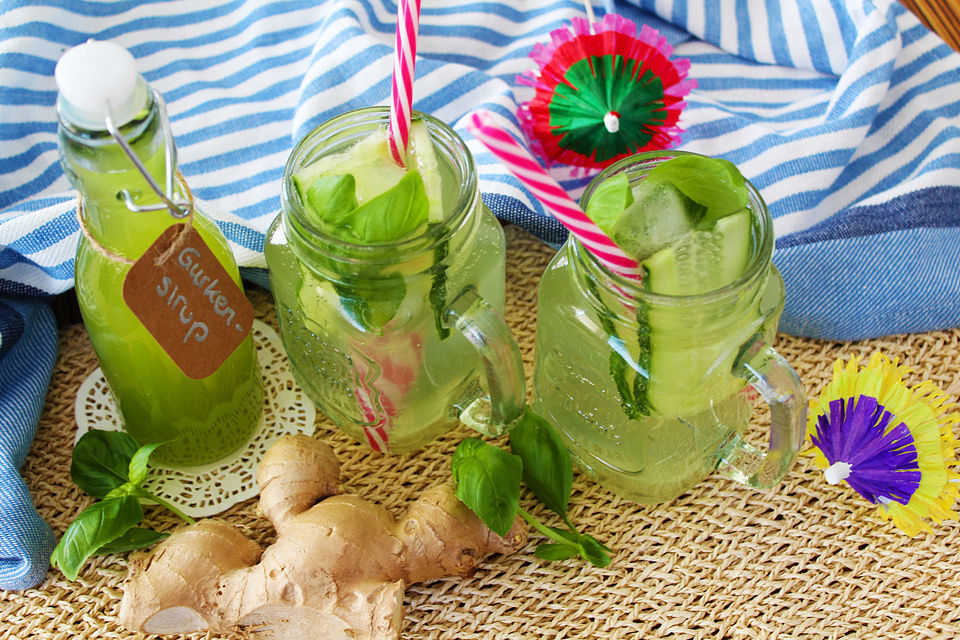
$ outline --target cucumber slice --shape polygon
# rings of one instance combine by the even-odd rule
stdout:
[[[439,164],[434,145],[425,121],[417,120],[412,123],[410,131],[410,143],[407,156],[407,169],[418,169],[421,175],[430,205],[428,216],[428,222],[439,222],[443,220],[445,212],[442,196],[442,190]]]
[[[649,330],[646,321],[646,305],[640,303],[636,312],[637,330],[632,329],[630,321],[625,322],[603,312],[598,314],[599,323],[608,336],[609,356],[609,372],[618,392],[622,410],[629,419],[636,420],[650,414],[650,409],[646,393],[649,361]],[[602,297],[597,284],[590,280],[586,280],[585,284],[597,298]]]
[[[646,273],[645,281],[651,292],[675,296],[700,294],[715,290],[732,283],[742,275],[750,258],[752,241],[750,211],[742,210],[718,220],[713,229],[702,231],[689,231],[672,245],[655,253],[642,263]]]
[[[418,169],[420,173],[429,202],[428,217],[428,224],[442,222],[446,214],[442,194],[442,186],[439,163],[434,145],[427,126],[423,120],[416,120],[411,124],[410,143],[407,158],[408,169]],[[441,321],[447,303],[446,280],[446,270],[442,268],[434,268],[429,295],[429,301],[434,313],[435,325],[440,340],[444,340],[450,335],[450,331]],[[446,259],[449,247],[446,241],[439,244],[435,250],[435,262],[439,263]]]
[[[717,318],[718,314],[738,314],[747,311],[738,305],[721,309],[702,310],[664,305],[651,308],[645,313],[649,333],[649,380],[647,388],[647,400],[659,413],[670,416],[692,415],[709,409],[714,400],[728,397],[743,384],[729,373],[740,342],[740,335],[729,335],[729,327],[749,324],[750,317],[741,322]],[[752,251],[751,212],[743,210],[720,219],[711,231],[690,231],[672,246],[658,252],[643,262],[645,273],[645,286],[655,293],[680,296],[709,292],[730,284],[739,278],[747,267]],[[727,328],[718,331],[720,324]]]

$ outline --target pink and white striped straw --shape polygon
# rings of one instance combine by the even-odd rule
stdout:
[[[398,0],[397,20],[389,129],[389,144],[392,155],[397,164],[404,168],[410,128],[417,39],[421,0]]]
[[[495,123],[495,116],[488,111],[480,110],[471,114],[467,125],[472,135],[487,147],[533,194],[543,205],[551,215],[564,225],[602,264],[615,273],[633,279],[639,278],[640,271],[638,263],[622,251],[583,211],[558,183],[516,139],[502,127]]]

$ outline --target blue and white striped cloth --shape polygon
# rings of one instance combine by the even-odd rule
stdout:
[[[960,58],[894,0],[606,0],[596,13],[615,12],[658,29],[692,62],[691,74],[699,83],[680,122],[687,130],[680,148],[729,158],[761,190],[774,216],[779,243],[775,259],[787,283],[787,305],[780,328],[799,335],[847,339],[960,325]],[[183,170],[195,192],[218,217],[243,266],[262,267],[262,234],[278,210],[281,169],[293,144],[313,126],[348,109],[386,102],[389,95],[395,0],[165,0],[0,0],[0,296],[53,294],[70,289],[78,230],[73,214],[74,196],[56,161],[53,67],[63,50],[91,38],[114,41],[132,51],[145,78],[166,96]],[[531,90],[516,83],[516,75],[531,68],[530,47],[584,11],[580,0],[423,0],[414,106],[448,121],[467,139],[476,156],[485,202],[500,217],[526,227],[551,244],[561,243],[566,234],[494,158],[468,137],[464,116],[480,105],[510,118]],[[585,183],[558,170],[557,176],[576,196]]]
[[[0,301],[0,588],[21,589],[31,587],[44,578],[55,542],[52,531],[36,512],[31,496],[19,474],[33,438],[54,363],[57,345],[53,315],[48,305],[42,301]]]

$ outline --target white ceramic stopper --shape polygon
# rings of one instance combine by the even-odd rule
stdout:
[[[148,97],[146,85],[137,73],[135,59],[127,50],[113,43],[92,40],[70,49],[60,58],[55,69],[55,78],[58,89],[62,116],[78,127],[97,130],[106,130],[105,119],[109,110],[118,127],[130,121],[147,105]]]

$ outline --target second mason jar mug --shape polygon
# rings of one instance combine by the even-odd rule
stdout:
[[[301,169],[321,159],[347,152],[354,144],[388,125],[388,109],[369,108],[353,111],[323,123],[307,134],[290,155],[284,173],[281,212],[268,231],[265,251],[283,341],[295,375],[311,400],[345,432],[380,452],[398,453],[413,450],[436,438],[459,419],[485,434],[502,434],[521,417],[525,400],[524,379],[519,349],[503,319],[505,242],[501,226],[480,201],[476,171],[471,155],[458,135],[441,121],[423,114],[415,114],[427,127],[436,155],[442,185],[444,217],[413,238],[382,244],[356,244],[332,236],[311,222],[292,179]]]
[[[773,246],[772,222],[760,194],[747,182],[752,245],[746,268],[736,281],[715,290],[687,295],[656,294],[645,284],[613,274],[572,237],[549,264],[540,282],[533,409],[555,426],[581,469],[610,490],[636,502],[655,503],[675,498],[718,468],[739,482],[763,489],[778,483],[792,466],[804,433],[806,409],[805,391],[791,367],[770,347],[784,303],[784,283],[771,261]],[[684,152],[641,153],[613,164],[595,178],[582,197],[585,208],[599,183],[623,171],[634,186],[657,165]],[[769,451],[760,451],[747,442],[745,434],[757,395],[770,405]]]

